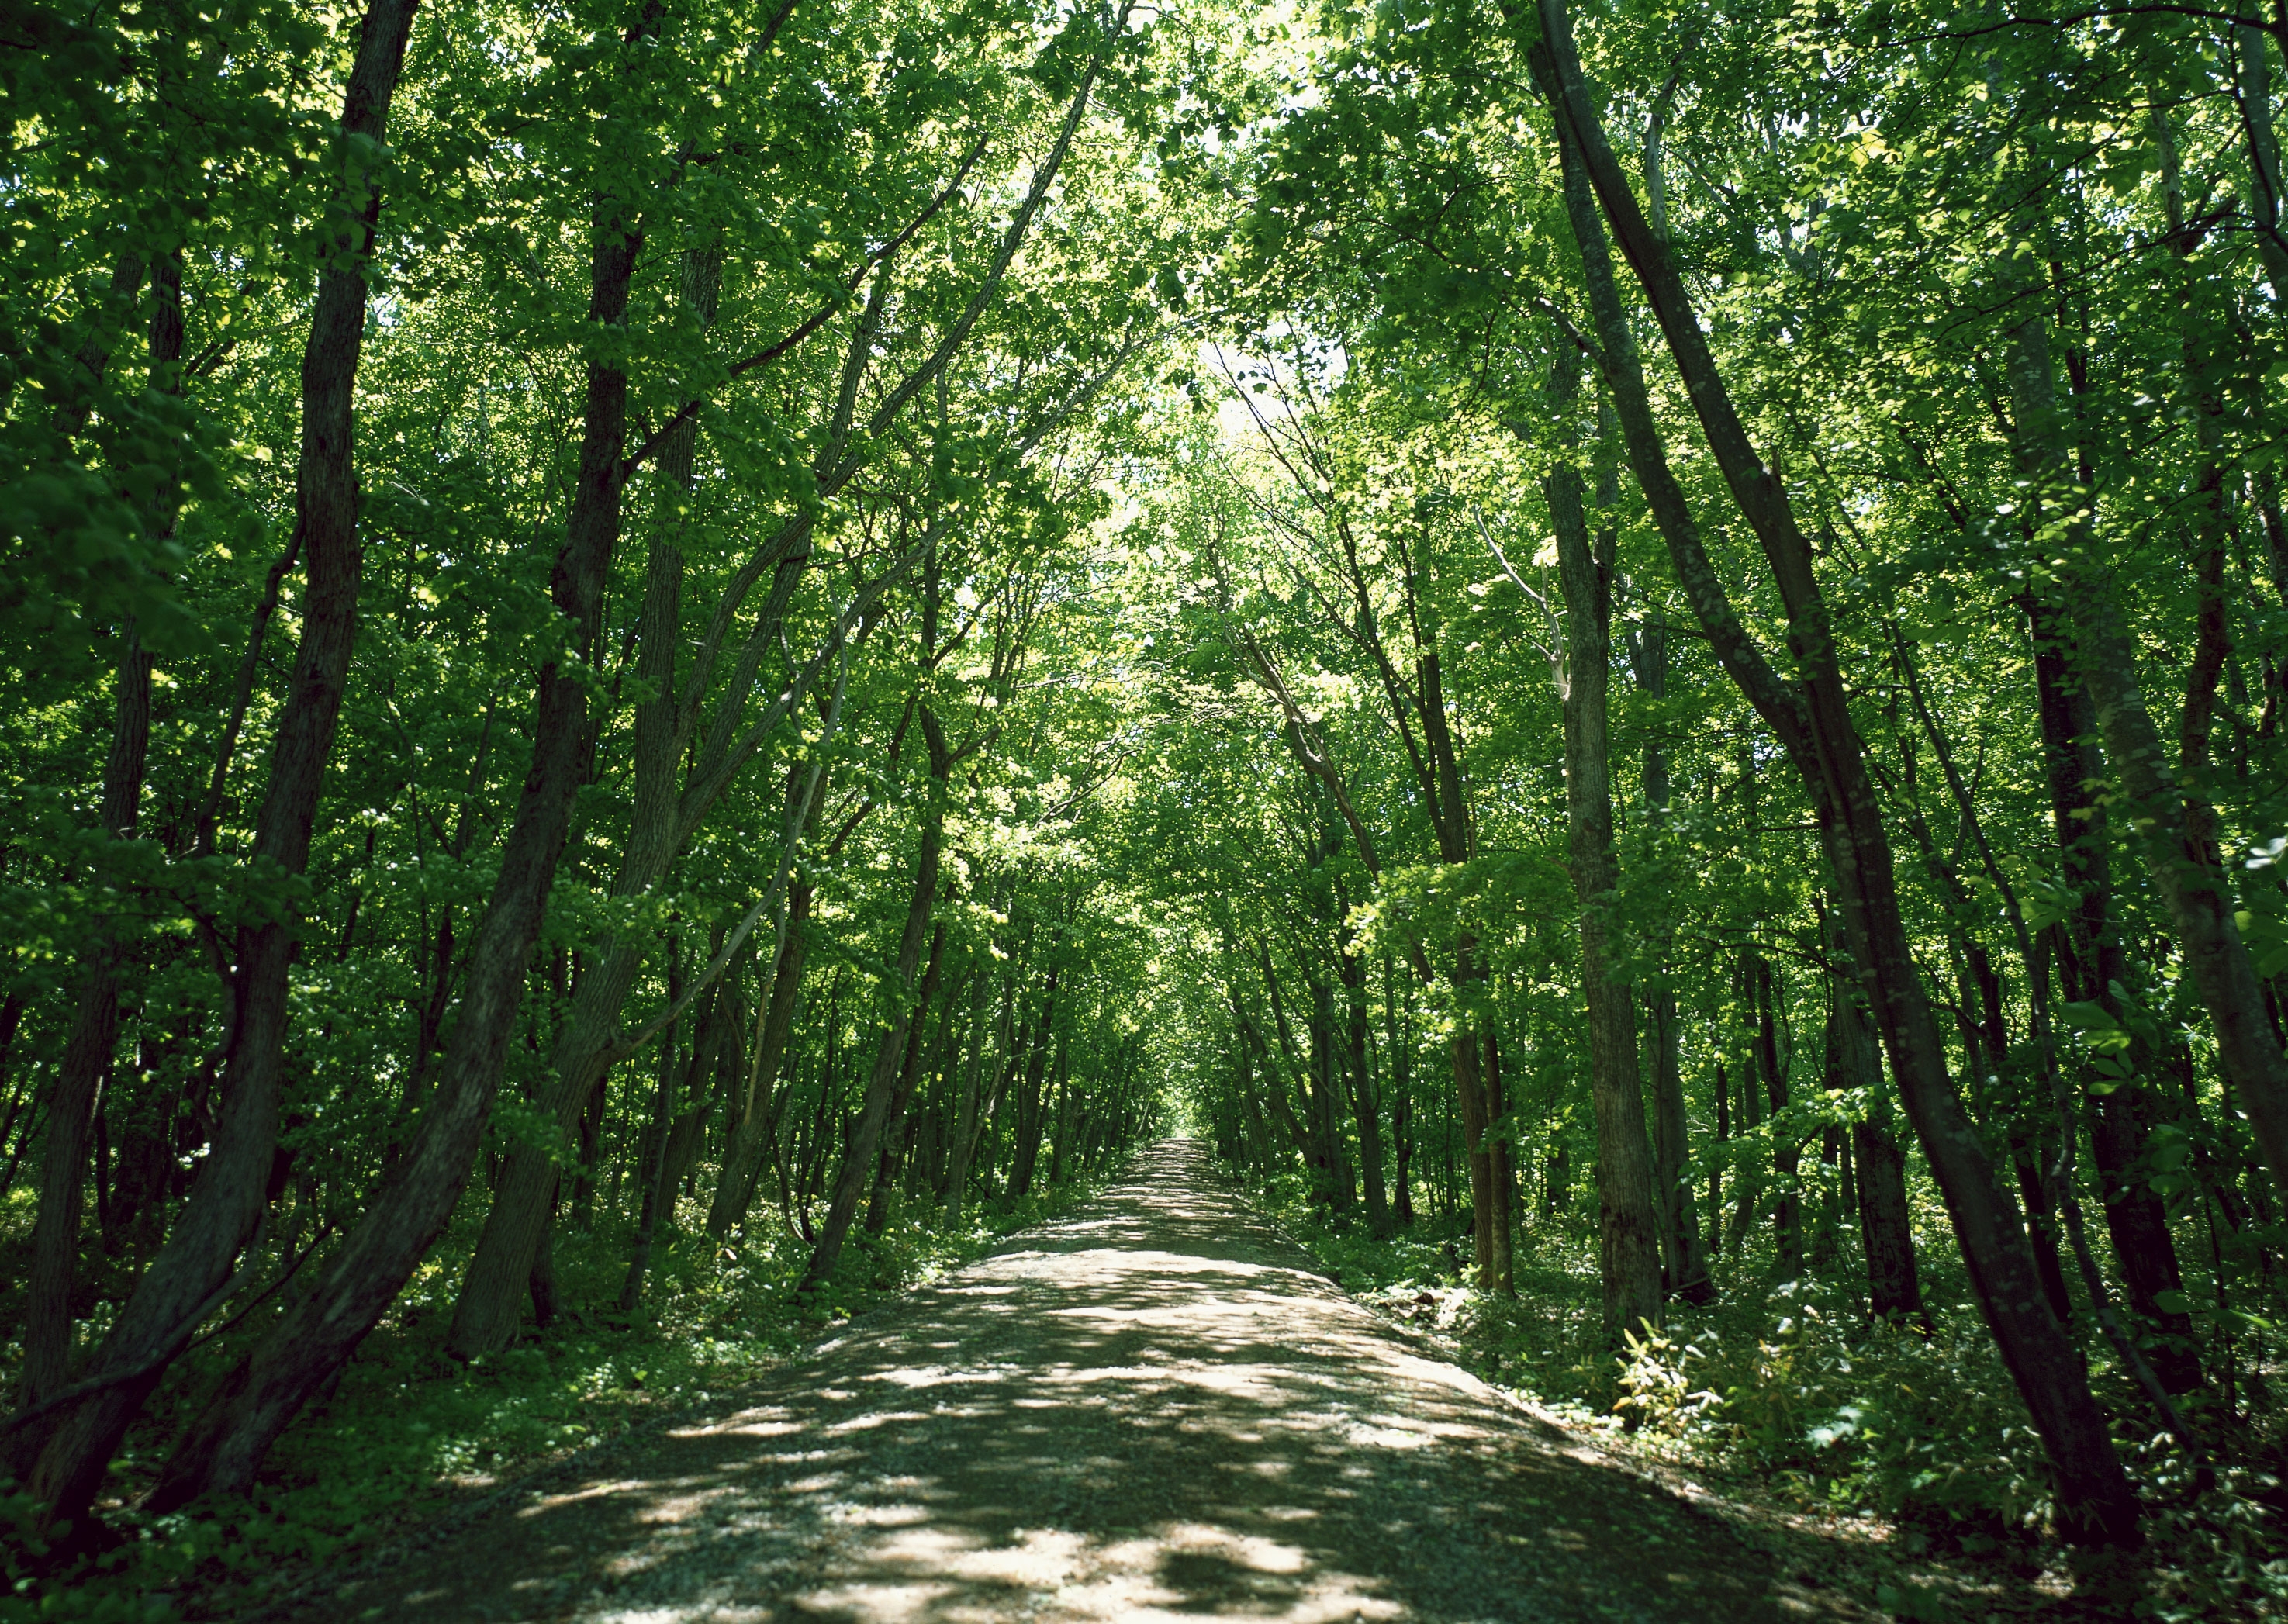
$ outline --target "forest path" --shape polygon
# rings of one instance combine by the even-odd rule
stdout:
[[[1729,1620],[1861,1616],[1831,1593],[1806,1588],[1709,1517],[1526,1414],[1339,1292],[1214,1178],[1204,1145],[1171,1139],[1140,1155],[1129,1178],[1074,1216],[1023,1233],[1001,1252],[858,1320],[714,1414],[694,1413],[568,1474],[559,1472],[433,1546],[294,1609],[296,1620],[581,1620],[587,1624],[1161,1620],[1234,1617],[1296,1620]]]

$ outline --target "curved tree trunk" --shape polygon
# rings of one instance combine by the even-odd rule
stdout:
[[[93,923],[73,1026],[49,1100],[39,1197],[22,1329],[23,1364],[20,1401],[27,1409],[53,1396],[68,1376],[72,1320],[70,1299],[76,1267],[83,1177],[95,1100],[113,1058],[119,1029],[120,951],[110,920],[99,917]],[[134,839],[148,752],[153,662],[131,617],[121,628],[114,724],[99,801],[99,825],[114,842]],[[161,393],[178,391],[183,340],[180,251],[162,256],[152,266],[152,306],[147,348],[150,388]],[[152,529],[163,541],[174,532],[178,494],[169,483],[152,503]],[[124,259],[114,292],[127,280]]]
[[[1956,1093],[1904,930],[1886,833],[1838,666],[1833,638],[1812,568],[1812,556],[1781,486],[1755,456],[1666,248],[1651,232],[1604,138],[1581,72],[1563,0],[1541,0],[1560,141],[1568,166],[1582,168],[1649,299],[1728,487],[1763,544],[1790,621],[1790,649],[1804,678],[1801,707],[1816,773],[1806,775],[1829,828],[1839,895],[1904,1103],[1947,1204],[1978,1303],[2057,1472],[2062,1522],[2077,1540],[2135,1541],[2139,1509],[2077,1353],[2041,1300],[2030,1251],[1983,1145]],[[1604,260],[1602,223],[1572,210],[1601,332],[1609,359],[1633,353],[1608,268],[1601,293],[1593,264]],[[1625,430],[1631,411],[1625,379],[1616,392]],[[1724,623],[1704,622],[1723,659]],[[1639,380],[1636,410],[1649,431]]]
[[[422,1112],[415,1145],[316,1282],[224,1380],[179,1444],[147,1503],[163,1510],[206,1493],[243,1491],[272,1444],[378,1320],[450,1216],[471,1172],[501,1074],[559,857],[568,835],[575,797],[588,773],[590,741],[584,675],[552,661],[538,675],[533,726],[534,751],[490,897],[469,955],[462,997],[434,1096]],[[627,392],[625,374],[603,363],[590,363],[578,484],[551,582],[552,603],[575,632],[576,657],[590,646],[619,529]],[[640,244],[608,199],[595,211],[589,320],[606,328],[623,323]],[[532,1278],[530,1256],[514,1287],[520,1301]],[[553,1168],[543,1207],[554,1196]]]
[[[344,179],[322,229],[325,251],[302,369],[303,424],[297,479],[297,529],[306,569],[301,639],[278,726],[249,874],[268,887],[304,873],[354,646],[362,564],[359,531],[360,495],[353,462],[354,384],[368,310],[367,272],[381,202],[377,162],[414,13],[414,0],[371,0],[350,76],[341,120]],[[225,1069],[220,1121],[187,1207],[96,1354],[88,1379],[107,1383],[49,1419],[29,1483],[50,1525],[82,1520],[121,1438],[164,1370],[231,1287],[239,1256],[262,1223],[276,1137],[289,1011],[288,977],[296,934],[290,908],[279,908],[242,926],[236,939],[235,1026]]]

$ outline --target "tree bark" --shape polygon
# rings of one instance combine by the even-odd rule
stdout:
[[[1852,1167],[1871,1316],[1876,1319],[1925,1319],[1904,1175],[1904,1161],[1891,1124],[1879,1042],[1865,1004],[1863,978],[1857,972],[1842,919],[1829,915],[1829,953],[1834,963],[1827,1059],[1831,1089],[1863,1090],[1869,1108],[1852,1122]]]
[[[19,1401],[27,1410],[49,1398],[68,1380],[72,1323],[70,1296],[77,1267],[83,1178],[98,1091],[113,1059],[120,1026],[119,1002],[122,949],[110,920],[99,917],[91,925],[85,971],[60,1066],[49,1093],[39,1192],[22,1331],[24,1359]],[[101,793],[99,821],[113,842],[133,840],[147,753],[152,666],[131,622],[121,631],[123,648],[116,678],[114,726]]]
[[[912,895],[900,941],[893,985],[886,991],[894,1014],[881,1036],[856,1124],[838,1177],[829,1211],[799,1289],[814,1291],[833,1273],[861,1199],[869,1192],[876,1173],[875,1160],[902,1072],[908,1031],[917,1003],[916,978],[939,889],[942,836],[952,760],[933,713],[926,703],[920,710],[928,757]],[[926,661],[937,654],[939,595],[937,561],[933,551],[926,569],[921,650]]]
[[[1847,918],[1903,1100],[1947,1204],[1977,1301],[2057,1472],[2061,1525],[2075,1541],[2134,1542],[2139,1537],[2138,1507],[2077,1352],[2040,1299],[2030,1252],[1984,1147],[1957,1096],[1904,931],[1886,834],[1841,679],[1831,627],[1812,570],[1812,556],[1783,487],[1753,452],[1667,249],[1651,232],[1604,138],[1582,75],[1563,0],[1541,0],[1561,142],[1583,169],[1650,302],[1728,487],[1759,537],[1788,616],[1791,650],[1803,677],[1804,701],[1831,836],[1828,845]],[[1597,325],[1609,356],[1629,344],[1625,319],[1608,321],[1601,312]],[[1577,229],[1585,263],[1601,257],[1602,235]],[[1609,291],[1600,301],[1617,319],[1617,299]]]
[[[1800,1166],[1800,1145],[1784,1117],[1791,1100],[1787,1069],[1778,1055],[1776,1010],[1778,991],[1770,960],[1757,953],[1747,959],[1750,996],[1756,1020],[1755,1066],[1763,1081],[1773,1138],[1773,1167],[1779,1192],[1773,1205],[1776,1263],[1783,1271],[1800,1270],[1802,1263],[1801,1212],[1796,1185]]]
[[[304,873],[353,651],[361,574],[359,490],[353,463],[354,383],[367,314],[366,268],[372,257],[380,200],[377,159],[414,12],[414,0],[370,0],[346,91],[341,125],[343,178],[322,226],[322,270],[302,369],[303,422],[297,478],[297,528],[306,570],[301,635],[290,687],[282,709],[248,875],[265,889],[287,885]],[[39,1426],[18,1429],[22,1447],[41,1438],[28,1487],[45,1506],[44,1527],[82,1521],[122,1437],[163,1373],[231,1284],[237,1260],[262,1222],[277,1134],[296,920],[284,900],[240,928],[234,961],[235,1023],[226,1059],[220,1119],[194,1191],[168,1241],[143,1275],[91,1363],[89,1380],[118,1378]]]
[[[746,1105],[730,1140],[707,1220],[710,1235],[720,1241],[743,1219],[752,1204],[766,1146],[775,1129],[783,1102],[778,1083],[794,1021],[808,944],[806,926],[814,888],[802,880],[790,881],[783,942],[777,956],[769,999],[749,1067]]]
[[[622,370],[598,360],[588,366],[583,440],[572,507],[552,575],[552,600],[569,635],[567,654],[543,666],[536,687],[532,754],[494,885],[469,953],[458,1010],[433,1096],[422,1113],[414,1145],[321,1277],[220,1385],[175,1450],[147,1503],[157,1509],[177,1506],[202,1493],[244,1490],[270,1446],[379,1319],[449,1218],[471,1173],[523,1000],[524,985],[577,793],[589,774],[591,743],[584,673],[621,520],[628,381]],[[589,321],[607,331],[624,324],[640,241],[613,199],[600,199],[593,217]],[[510,1287],[520,1303],[528,1287],[539,1235]],[[555,1170],[538,1203],[544,1228]]]
[[[1620,879],[1614,849],[1608,725],[1613,555],[1593,549],[1577,469],[1561,459],[1545,479],[1545,490],[1556,541],[1567,631],[1561,678],[1569,853],[1589,1020],[1593,1102],[1598,1140],[1597,1177],[1605,1343],[1610,1347],[1662,1319],[1662,1254],[1653,1166],[1646,1128],[1633,995],[1616,975],[1608,912]],[[1550,391],[1560,417],[1577,411],[1578,363],[1571,353],[1561,353]]]
[[[887,1227],[896,1158],[891,1148],[910,1109],[914,1095],[922,1080],[920,1073],[927,1021],[941,980],[946,934],[944,922],[941,919],[933,930],[926,966],[907,1026],[906,1048],[890,1110],[863,1225],[869,1234],[881,1234]]]
[[[1688,1158],[1688,1115],[1680,1068],[1681,1028],[1673,989],[1664,973],[1646,996],[1652,1074],[1652,1124],[1656,1212],[1662,1225],[1665,1286],[1669,1294],[1697,1307],[1713,1300],[1714,1291],[1696,1204],[1682,1171]],[[1632,665],[1639,688],[1655,701],[1666,698],[1667,627],[1656,619],[1632,641]],[[1658,827],[1666,828],[1672,790],[1664,748],[1656,729],[1643,745],[1643,791],[1649,819]],[[1601,479],[1600,501],[1609,509],[1617,504],[1619,492],[1611,486],[1609,466]],[[1600,412],[1601,423],[1610,410],[1609,402]],[[1613,545],[1601,541],[1600,546],[1609,553]]]
[[[2135,978],[2111,917],[2109,812],[2096,792],[2105,775],[2088,689],[2074,676],[2071,630],[2060,609],[2030,594],[2023,601],[2032,635],[2037,692],[2054,821],[2065,882],[2079,901],[2060,934],[2064,948],[2057,960],[2068,998],[2097,1004],[2118,1023],[2125,1015],[2120,994]],[[2161,1198],[2138,1170],[2146,1154],[2150,1097],[2143,1081],[2155,1073],[2157,1058],[2140,1042],[2130,1054],[2131,1075],[2104,1079],[2091,1115],[2091,1144],[2107,1223],[2131,1309],[2154,1333],[2145,1351],[2165,1388],[2176,1395],[2197,1390],[2202,1379],[2189,1314],[2160,1306],[2160,1294],[2182,1292],[2181,1274]]]
[[[2167,912],[2191,984],[2210,1018],[2220,1068],[2241,1102],[2276,1186],[2288,1192],[2288,1059],[2264,1006],[2263,987],[2234,919],[2234,899],[2205,836],[2209,812],[2199,785],[2178,782],[2141,689],[2135,641],[2112,589],[2117,561],[2108,555],[2073,459],[2057,400],[2046,320],[2030,300],[2028,313],[2010,332],[2006,360],[2019,470],[2042,504],[2045,545],[2059,558],[2062,595],[2076,634],[2080,665],[2132,833]]]
[[[1034,1024],[1032,1043],[1015,1090],[1011,1168],[1005,1190],[1005,1200],[1011,1205],[1030,1194],[1040,1141],[1044,1080],[1051,1050],[1051,1039],[1055,1030],[1055,1012],[1061,966],[1053,965],[1047,973],[1042,1009]]]
[[[942,1207],[942,1225],[949,1231],[960,1226],[976,1137],[979,1112],[978,1080],[985,1046],[986,1021],[992,1006],[990,983],[982,967],[976,974],[973,1008],[948,1168]]]
[[[52,1396],[68,1380],[71,1342],[70,1297],[76,1270],[83,1176],[96,1097],[112,1062],[118,1034],[121,949],[113,920],[100,914],[91,924],[85,977],[80,987],[72,1030],[51,1093],[22,1334],[24,1360],[19,1401],[28,1409]],[[114,723],[99,800],[99,825],[113,842],[133,840],[145,776],[151,714],[152,661],[131,616],[118,630],[122,647],[115,681]],[[176,392],[184,337],[180,297],[180,252],[162,255],[152,265],[152,306],[147,347],[150,387],[156,392]],[[170,482],[155,496],[151,514],[152,529],[163,541],[175,530],[176,495]]]

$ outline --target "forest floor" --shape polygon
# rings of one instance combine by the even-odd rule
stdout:
[[[995,1255],[862,1317],[734,1398],[694,1409],[531,1477],[483,1514],[329,1576],[266,1616],[286,1620],[1131,1620],[1235,1616],[1300,1620],[1863,1619],[1863,1573],[1833,1539],[1669,1489],[1449,1363],[1448,1350],[1353,1301],[1214,1176],[1203,1145],[1175,1139],[1144,1153],[1126,1178],[1069,1216],[1022,1233]]]

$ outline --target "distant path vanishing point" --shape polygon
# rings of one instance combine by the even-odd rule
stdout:
[[[1140,1155],[1128,1179],[1078,1215],[1018,1235],[1004,1251],[863,1318],[711,1413],[703,1410],[600,1457],[589,1477],[559,1473],[433,1546],[291,1609],[292,1620],[578,1620],[584,1624],[740,1624],[800,1620],[980,1624],[1005,1620],[1699,1620],[1863,1617],[1838,1596],[1800,1585],[1722,1525],[1519,1410],[1343,1295],[1219,1183],[1199,1143],[1171,1139]]]

